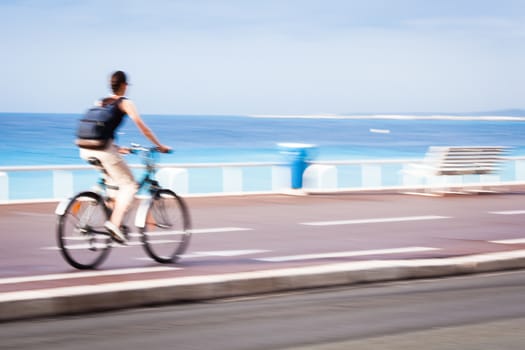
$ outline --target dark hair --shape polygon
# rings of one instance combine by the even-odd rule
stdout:
[[[114,72],[111,77],[111,88],[114,94],[115,93],[119,90],[119,89],[122,84],[127,84],[127,77],[125,73],[124,72],[119,70],[119,71]]]

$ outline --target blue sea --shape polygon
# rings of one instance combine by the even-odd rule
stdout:
[[[383,118],[371,117],[328,118],[324,117],[280,117],[224,116],[144,115],[143,118],[162,142],[171,146],[176,152],[162,157],[161,162],[168,163],[233,162],[258,161],[279,161],[284,158],[276,144],[286,142],[316,144],[315,159],[326,160],[409,158],[422,158],[429,146],[446,145],[500,145],[512,147],[510,155],[525,155],[525,121],[519,118],[485,119],[481,118],[469,120],[462,118],[447,117],[443,119],[411,118],[388,116]],[[83,163],[74,144],[74,130],[80,114],[40,114],[0,113],[0,128],[3,132],[3,138],[0,144],[0,166],[25,165],[74,165]],[[139,133],[133,122],[127,120],[119,132],[118,143],[124,145],[134,142],[148,144],[147,140]]]

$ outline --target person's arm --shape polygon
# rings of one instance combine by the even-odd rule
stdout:
[[[127,99],[123,99],[120,105],[121,109],[132,119],[139,129],[144,135],[146,137],[154,144],[159,148],[159,151],[165,153],[172,149],[171,148],[162,144],[157,138],[153,132],[145,123],[140,116],[133,102]]]

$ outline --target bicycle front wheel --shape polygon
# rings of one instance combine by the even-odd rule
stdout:
[[[160,189],[153,195],[145,217],[145,222],[142,228],[140,228],[145,251],[154,260],[161,263],[175,263],[185,251],[189,243],[191,226],[189,213],[186,205],[184,201],[172,191],[167,189]]]
[[[91,269],[95,268],[103,262],[108,255],[111,245],[111,240],[103,226],[109,216],[109,212],[102,198],[97,194],[93,192],[83,192],[76,195],[68,204],[63,214],[58,216],[57,227],[57,243],[64,258],[69,264],[78,269]]]

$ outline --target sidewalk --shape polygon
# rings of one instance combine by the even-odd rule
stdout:
[[[2,252],[3,271],[0,275],[0,321],[108,310],[304,289],[419,278],[431,278],[525,268],[525,233],[521,233],[524,211],[522,195],[461,196],[448,198],[427,198],[382,194],[354,194],[298,197],[272,195],[233,198],[191,199],[189,203],[196,232],[186,256],[175,266],[157,265],[141,258],[129,259],[136,254],[141,255],[140,247],[113,251],[98,271],[74,271],[64,263],[56,250],[52,250],[54,229],[53,204],[0,206],[0,219],[12,232],[4,232],[7,241]],[[43,238],[44,231],[51,233]]]

